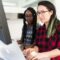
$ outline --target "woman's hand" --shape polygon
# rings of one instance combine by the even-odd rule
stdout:
[[[38,53],[35,51],[34,51],[30,53],[27,57],[28,60],[32,60]]]
[[[23,50],[23,54],[26,56],[30,55],[31,52],[34,51],[34,48],[30,48]]]
[[[38,51],[38,47],[36,46],[33,47],[35,48],[28,48],[23,50],[23,53],[27,59],[27,60],[31,60],[36,54]]]
[[[18,45],[19,44],[22,44],[22,40],[17,40]]]

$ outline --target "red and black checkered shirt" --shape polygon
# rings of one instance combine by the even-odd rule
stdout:
[[[52,36],[49,38],[47,38],[47,31],[45,25],[41,27],[37,30],[37,33],[35,43],[39,48],[39,51],[42,52],[50,51],[57,48],[60,49],[60,25],[57,26],[56,31],[53,36]],[[60,60],[60,56],[58,57],[53,58],[50,60]]]

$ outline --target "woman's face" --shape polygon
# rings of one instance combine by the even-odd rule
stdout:
[[[52,9],[51,11],[48,11],[47,7],[46,7],[42,5],[40,5],[39,7],[38,5],[37,12],[37,16],[39,20],[43,23],[48,23],[50,19],[52,14],[53,14],[53,13]]]
[[[28,9],[25,14],[25,18],[28,24],[32,24],[33,20],[33,18],[32,14]]]

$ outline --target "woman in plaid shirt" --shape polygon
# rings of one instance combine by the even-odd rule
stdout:
[[[48,57],[52,59],[50,60],[60,60],[60,22],[57,18],[56,15],[56,11],[54,6],[51,2],[47,1],[42,1],[38,3],[37,14],[38,17],[43,24],[44,22],[44,25],[40,27],[37,31],[35,42],[35,44],[34,48],[31,48],[24,50],[24,54],[25,53],[28,59],[29,60],[33,60],[37,59],[40,60],[42,58]],[[32,52],[35,51],[34,53]],[[35,54],[35,52],[36,52],[36,53]],[[27,55],[28,55],[29,56],[27,56]]]

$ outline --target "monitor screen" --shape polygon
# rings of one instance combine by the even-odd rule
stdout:
[[[4,11],[3,7],[2,0],[0,0],[0,40],[4,42],[6,44],[10,44],[11,42],[10,34],[8,28],[7,21]]]

